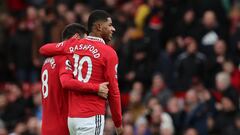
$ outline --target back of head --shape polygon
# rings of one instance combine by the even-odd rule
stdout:
[[[93,25],[97,22],[100,21],[107,21],[107,18],[111,17],[110,14],[103,10],[95,10],[92,12],[91,13],[88,20],[88,31],[91,32],[92,32]]]
[[[74,23],[67,25],[64,29],[62,33],[62,40],[65,40],[70,38],[76,34],[78,34],[82,39],[85,35],[86,33],[87,35],[87,31],[83,25],[77,23]]]

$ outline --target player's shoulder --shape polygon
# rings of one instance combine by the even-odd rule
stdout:
[[[56,44],[57,49],[59,47],[65,47],[69,45],[74,44],[77,42],[79,42],[80,39],[75,38],[71,37],[73,38],[70,38]]]
[[[113,55],[117,55],[116,51],[115,50],[112,46],[108,45],[106,45],[108,49],[108,51],[112,53]]]
[[[59,43],[59,45],[63,44],[64,45],[68,45],[72,43],[76,42],[80,39],[74,38],[70,38],[68,39],[63,41]]]
[[[111,46],[104,44],[103,46],[104,50],[103,50],[105,58],[108,59],[113,59],[111,58],[117,59],[117,53],[116,52]]]
[[[73,42],[74,40],[75,39],[72,38],[68,39],[58,43],[54,43],[56,44],[56,48],[63,47],[67,45],[69,43]]]
[[[66,41],[61,41],[63,42],[57,42],[44,44],[43,46],[47,46],[45,45],[50,46],[55,46],[57,48],[64,47],[66,43]]]
[[[106,54],[110,55],[111,54],[115,55],[116,53],[116,52],[110,45],[104,44],[102,42],[101,46]]]

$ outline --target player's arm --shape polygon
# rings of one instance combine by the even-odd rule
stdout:
[[[40,46],[39,52],[41,55],[46,56],[50,56],[59,55],[63,53],[64,51],[64,47],[66,43],[66,41],[62,41],[64,42],[56,43],[50,43],[46,44],[41,47]]]
[[[112,114],[112,118],[116,128],[118,128],[122,126],[122,115],[121,106],[120,97],[120,93],[118,85],[117,74],[118,60],[117,55],[114,50],[111,50],[111,52],[109,52],[109,56],[106,61],[106,72],[105,77],[109,83],[109,88],[108,99],[110,107],[111,112]]]
[[[73,73],[72,66],[70,62],[70,61],[67,56],[61,56],[60,61],[61,62],[59,66],[59,75],[60,79],[63,89],[70,90],[79,91],[79,92],[96,93],[97,95],[100,85],[95,83],[84,83],[79,81],[75,79],[74,78]]]

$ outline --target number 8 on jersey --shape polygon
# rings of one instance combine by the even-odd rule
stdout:
[[[43,98],[47,98],[48,94],[48,70],[45,69],[42,74],[41,81],[42,79],[42,88]]]

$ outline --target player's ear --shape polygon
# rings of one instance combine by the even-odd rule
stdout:
[[[96,22],[95,25],[97,31],[101,31],[102,27],[102,24],[100,22]]]

